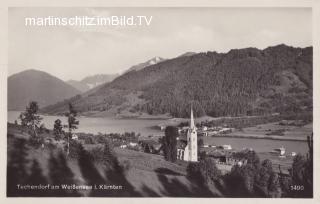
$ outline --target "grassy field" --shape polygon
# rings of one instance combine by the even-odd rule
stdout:
[[[307,136],[311,135],[313,131],[313,124],[311,123],[302,126],[286,125],[282,125],[278,124],[281,122],[273,122],[275,123],[270,123],[262,124],[251,127],[244,128],[240,130],[236,130],[231,133],[227,134],[224,135],[227,136],[242,137],[251,138],[268,138],[272,139],[291,140],[306,140]]]

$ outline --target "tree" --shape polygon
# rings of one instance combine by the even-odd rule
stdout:
[[[205,184],[209,184],[214,183],[214,181],[218,180],[221,175],[221,172],[217,167],[213,159],[206,157],[202,160],[199,161],[201,162],[190,162],[187,167],[187,177],[192,180],[198,181],[200,184],[200,182],[204,182]]]
[[[214,160],[208,157],[203,158],[205,159],[200,160],[200,162],[188,162],[187,171],[187,179],[193,184],[192,191],[197,197],[212,197],[213,195],[210,189],[211,189],[212,186],[216,186],[219,182],[220,185],[221,172],[216,166]]]
[[[55,137],[56,140],[60,140],[61,138],[62,133],[63,135],[63,127],[61,123],[61,121],[62,120],[58,119],[56,120],[55,120],[54,124],[54,128],[53,130]]]
[[[198,142],[198,147],[203,147],[204,145],[203,139],[199,139]]]
[[[27,126],[32,128],[34,133],[34,136],[37,137],[37,133],[36,129],[39,128],[40,123],[42,119],[39,115],[37,115],[39,108],[37,102],[33,101],[29,103],[29,104],[26,108],[25,112],[21,113],[19,117],[23,126]]]
[[[167,161],[175,162],[177,158],[177,138],[179,134],[178,132],[178,128],[177,127],[169,126],[165,128],[165,135],[163,141],[162,139],[164,150],[164,156]]]
[[[260,185],[256,183],[259,172],[261,166],[259,156],[253,151],[242,151],[244,152],[239,152],[234,155],[234,157],[240,159],[244,159],[247,161],[245,165],[240,166],[236,165],[232,167],[231,171],[225,178],[228,193],[229,191],[233,193],[229,196],[236,197],[249,197],[256,196],[255,187]],[[267,177],[261,176],[261,179],[263,179],[262,183],[266,183],[269,178]],[[266,162],[267,167],[268,166],[268,162]],[[264,173],[261,174],[264,175]]]
[[[260,196],[267,197],[280,197],[281,195],[280,183],[280,179],[277,173],[274,172],[272,167],[272,163],[269,159],[265,159],[261,164],[260,168],[259,168],[255,177],[254,185],[256,193],[255,194]]]
[[[268,197],[281,197],[282,192],[281,189],[280,178],[278,174],[274,172],[272,172],[270,176],[268,188]]]
[[[308,192],[308,196],[312,197],[313,195],[313,133],[312,135],[307,137],[309,152],[307,156],[306,173],[306,189]]]
[[[304,197],[308,198],[313,197],[313,142],[312,135],[307,137],[308,144],[309,150],[308,154],[305,156],[300,154],[296,155],[293,161],[291,172],[292,180],[292,186],[295,188],[301,188],[303,185],[303,189],[297,191],[294,189],[294,194],[292,194],[292,196],[297,197]]]
[[[70,140],[72,136],[72,131],[76,129],[77,129],[77,125],[79,125],[79,121],[76,119],[77,113],[77,112],[74,108],[70,102],[69,105],[69,112],[64,115],[68,118],[68,132],[69,130],[67,137],[67,155],[69,155],[70,151]]]

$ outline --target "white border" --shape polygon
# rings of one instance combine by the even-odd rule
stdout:
[[[317,80],[320,75],[318,68],[320,64],[320,30],[320,0],[196,0],[164,0],[160,1],[152,0],[96,0],[26,0],[1,0],[0,5],[0,99],[0,152],[1,150],[0,159],[0,203],[36,203],[76,202],[80,204],[89,202],[102,203],[110,202],[123,203],[131,202],[131,204],[152,203],[182,202],[189,203],[197,202],[210,203],[214,202],[219,203],[275,203],[288,203],[292,204],[299,203],[320,203],[319,186],[320,159],[318,158],[320,145],[317,137],[319,132],[319,121],[320,111],[319,107],[320,101],[319,102],[320,91],[319,87],[320,83]],[[8,7],[312,7],[313,11],[313,51],[314,55],[313,62],[314,63],[313,70],[313,88],[314,92],[313,96],[314,104],[314,159],[314,199],[274,199],[232,198],[234,199],[226,198],[83,198],[6,198],[6,140],[7,106],[7,80],[8,34],[7,29],[8,23],[7,19]]]

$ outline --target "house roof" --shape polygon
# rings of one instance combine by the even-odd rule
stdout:
[[[147,144],[152,146],[156,145],[160,144],[159,143],[153,140],[140,140],[139,143],[142,144]]]

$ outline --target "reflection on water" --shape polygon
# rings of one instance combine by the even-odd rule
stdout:
[[[167,121],[164,119],[127,119],[105,118],[99,118],[79,117],[80,122],[79,127],[76,131],[96,134],[100,132],[101,133],[115,133],[134,132],[139,133],[143,136],[156,135],[161,135],[165,134],[159,130],[161,129],[151,128]],[[219,145],[227,144],[231,145],[235,149],[240,150],[244,148],[251,148],[258,152],[269,152],[276,148],[278,148],[282,146],[286,148],[286,153],[295,152],[306,153],[308,149],[306,142],[300,141],[287,141],[275,140],[259,139],[237,138],[211,137],[204,137],[204,143],[218,146]],[[67,123],[66,117],[58,116],[43,116],[43,122],[48,129],[53,129],[54,121],[59,118],[63,124]],[[8,111],[8,122],[13,123],[19,116],[20,112],[14,111]]]

